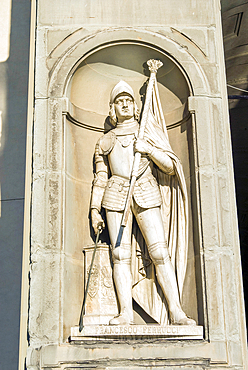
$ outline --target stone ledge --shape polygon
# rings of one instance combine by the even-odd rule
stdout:
[[[88,340],[82,338],[70,343],[59,344],[52,344],[41,347],[38,351],[40,354],[40,358],[29,356],[32,362],[29,362],[29,366],[35,366],[39,360],[42,368],[51,370],[54,369],[78,365],[86,369],[93,368],[103,368],[107,370],[111,368],[130,369],[140,370],[146,368],[152,369],[165,367],[172,370],[174,366],[182,367],[188,366],[195,369],[196,365],[205,369],[213,370],[222,369],[234,369],[233,365],[228,362],[227,343],[223,341],[211,342],[203,340],[184,340],[150,337],[144,337],[136,338],[120,337],[117,339],[98,338]],[[243,369],[242,364],[238,369]],[[237,370],[239,363],[235,368]]]
[[[191,339],[196,340],[203,339],[203,326],[183,326],[169,325],[165,326],[157,325],[120,325],[116,326],[104,325],[90,325],[83,328],[82,332],[79,332],[79,327],[72,327],[71,330],[70,342],[94,339],[99,338],[97,339],[120,338],[120,337],[127,338],[140,338],[140,337],[149,339],[152,338],[163,338],[176,340],[180,340]]]

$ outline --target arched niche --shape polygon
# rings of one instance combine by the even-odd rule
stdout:
[[[88,53],[75,64],[68,79],[64,93],[68,100],[68,106],[65,121],[65,183],[64,244],[65,257],[64,274],[64,320],[64,338],[68,337],[70,328],[78,324],[83,295],[84,284],[83,265],[83,248],[93,244],[93,235],[89,217],[90,196],[93,177],[93,160],[95,144],[103,132],[111,129],[107,121],[110,91],[120,80],[124,80],[132,86],[138,106],[142,108],[141,97],[144,90],[144,85],[149,75],[145,64],[148,59],[160,59],[163,63],[163,67],[158,71],[157,78],[160,97],[169,135],[171,146],[182,162],[188,188],[190,217],[188,265],[182,302],[186,313],[202,324],[202,319],[199,309],[201,305],[196,281],[195,262],[195,256],[198,252],[199,247],[194,239],[193,226],[192,206],[195,196],[192,129],[190,115],[187,108],[187,100],[192,92],[190,84],[180,65],[170,55],[153,45],[139,42],[124,41],[107,44]],[[109,243],[106,230],[102,236],[102,243]]]

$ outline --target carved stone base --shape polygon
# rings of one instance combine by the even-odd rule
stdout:
[[[117,301],[114,289],[112,275],[112,270],[110,261],[109,248],[108,244],[101,244],[99,243],[97,247],[95,258],[91,274],[88,293],[86,301],[85,314],[83,319],[84,325],[108,325],[110,319],[118,314]],[[84,248],[85,258],[85,276],[87,280],[92,258],[94,248],[94,244]]]
[[[183,326],[169,325],[165,326],[157,325],[120,325],[116,326],[104,325],[94,325],[90,326],[85,326],[80,333],[78,327],[72,327],[70,341],[78,341],[94,339],[118,338],[122,337],[127,338],[137,338],[141,337],[152,338],[181,339],[203,339],[203,326]]]

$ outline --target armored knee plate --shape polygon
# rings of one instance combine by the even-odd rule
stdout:
[[[112,252],[113,262],[114,264],[119,263],[131,265],[131,244],[121,244],[120,246],[116,247],[112,247]]]
[[[150,246],[148,248],[149,253],[152,260],[155,265],[161,265],[165,264],[165,262],[169,260],[170,257],[169,256],[168,247],[166,243],[163,242],[159,243],[160,242],[153,244]]]

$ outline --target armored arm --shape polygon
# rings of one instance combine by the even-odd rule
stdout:
[[[161,149],[159,149],[150,144],[145,140],[137,139],[135,143],[135,150],[141,153],[142,154],[147,154],[152,161],[165,173],[170,175],[174,175],[175,174],[174,170],[173,161],[172,160],[166,152]]]
[[[99,147],[99,143],[97,143],[95,153],[95,162],[96,170],[92,188],[91,201],[91,207],[90,205],[91,213],[91,219],[93,228],[96,234],[98,229],[99,224],[101,224],[103,229],[105,226],[103,220],[100,213],[102,201],[104,193],[108,178],[108,171],[107,160],[105,156],[103,156]]]
[[[148,153],[149,158],[164,172],[169,175],[173,175],[175,174],[174,169],[173,162],[171,158],[162,150],[159,149],[155,147],[152,147],[150,153]]]

